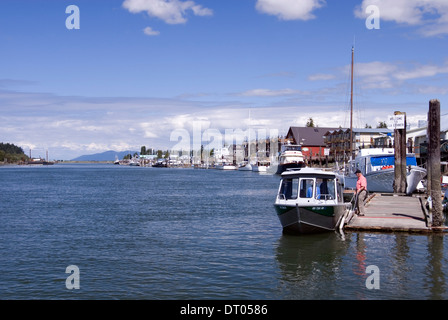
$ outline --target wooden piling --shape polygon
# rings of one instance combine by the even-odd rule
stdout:
[[[444,222],[444,218],[442,205],[441,180],[441,172],[440,141],[440,102],[437,100],[432,100],[429,102],[428,123],[428,151],[427,153],[428,157],[427,161],[428,175],[427,179],[429,183],[428,196],[430,196],[432,201],[431,211],[432,215],[432,227],[442,227]]]
[[[393,114],[396,115],[404,115],[404,129],[394,129],[394,146],[395,150],[394,152],[395,158],[394,181],[394,193],[399,193],[403,194],[406,193],[407,184],[406,179],[406,114],[398,111]]]

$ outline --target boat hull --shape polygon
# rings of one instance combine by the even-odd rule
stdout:
[[[269,167],[267,166],[253,166],[252,169],[253,172],[267,172]]]
[[[219,170],[237,170],[237,167],[233,165],[219,165],[215,167]]]
[[[250,164],[246,164],[248,165],[241,166],[237,169],[240,171],[251,171],[253,170],[251,165]]]
[[[347,204],[336,204],[332,206],[328,205],[322,206],[317,205],[303,206],[288,206],[275,204],[275,207],[278,217],[283,228],[283,232],[289,234],[308,234],[328,232],[336,230],[337,227],[342,217],[345,213],[347,209]]]
[[[376,171],[365,174],[365,177],[367,181],[367,188],[369,192],[373,192],[394,193],[393,184],[395,177],[394,168]],[[418,183],[426,176],[426,170],[422,168],[416,167],[411,167],[411,170],[407,170],[407,178],[406,176],[407,186],[406,193],[411,194],[416,191]],[[355,189],[356,187],[357,178],[355,175],[345,176],[345,189]]]

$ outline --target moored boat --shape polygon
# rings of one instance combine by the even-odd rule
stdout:
[[[300,168],[305,167],[304,158],[301,149],[300,145],[287,144],[282,146],[281,154],[279,158],[279,163],[277,169],[276,174],[281,174],[289,169]]]
[[[216,166],[216,169],[223,170],[236,170],[238,169],[237,166],[236,166],[232,164],[226,164],[222,163],[224,164],[220,164]]]
[[[367,188],[369,192],[375,192],[394,193],[393,185],[395,177],[395,157],[393,148],[371,148],[369,149],[361,149],[349,168],[351,171],[346,173],[344,185],[346,189],[352,189],[356,188],[357,177],[354,173],[358,168],[365,177],[367,181]],[[406,172],[406,178],[407,184],[406,193],[411,194],[416,190],[418,185],[422,179],[424,179],[427,173],[426,169],[417,166],[415,154],[408,153],[406,157],[406,163],[407,167]]]
[[[337,229],[343,217],[351,208],[351,203],[344,203],[342,181],[337,173],[315,168],[300,168],[302,169],[289,170],[283,173],[274,206],[279,219],[285,233],[306,234],[333,231]]]
[[[241,165],[238,168],[239,171],[252,171],[252,165],[249,163],[245,163]]]
[[[266,173],[270,167],[270,163],[268,162],[264,162],[260,161],[253,165],[252,167],[252,171],[255,172],[259,172]]]

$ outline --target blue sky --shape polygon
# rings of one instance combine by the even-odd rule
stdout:
[[[351,48],[355,43],[355,125],[363,127],[368,124],[374,127],[395,111],[405,112],[412,126],[425,119],[430,99],[439,99],[445,115],[448,92],[448,2],[444,0],[425,1],[421,0],[302,0],[70,0],[1,0],[0,5],[0,121],[0,141],[19,144],[28,153],[31,147],[34,156],[44,156],[46,149],[55,159],[70,159],[79,155],[112,150],[139,150],[141,146],[166,149],[176,144],[170,138],[173,131],[181,129],[191,133],[195,124],[200,123],[203,130],[247,129],[249,109],[252,127],[274,129],[284,135],[290,126],[304,126],[309,116],[320,126],[348,127],[349,123],[350,66]],[[365,8],[373,3],[379,10],[380,29],[367,29]],[[65,12],[68,5],[76,5],[80,12],[80,28],[68,30],[65,23],[70,14]]]

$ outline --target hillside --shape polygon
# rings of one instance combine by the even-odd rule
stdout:
[[[5,162],[6,159],[8,163],[12,163],[22,161],[26,161],[28,158],[24,153],[23,149],[13,144],[7,143],[0,143],[0,162]]]
[[[129,153],[133,155],[137,151],[123,151],[119,152],[111,150],[102,153],[98,153],[89,155],[84,155],[73,159],[70,161],[113,161],[117,158],[116,157],[120,160],[123,159],[124,156],[129,154]]]

